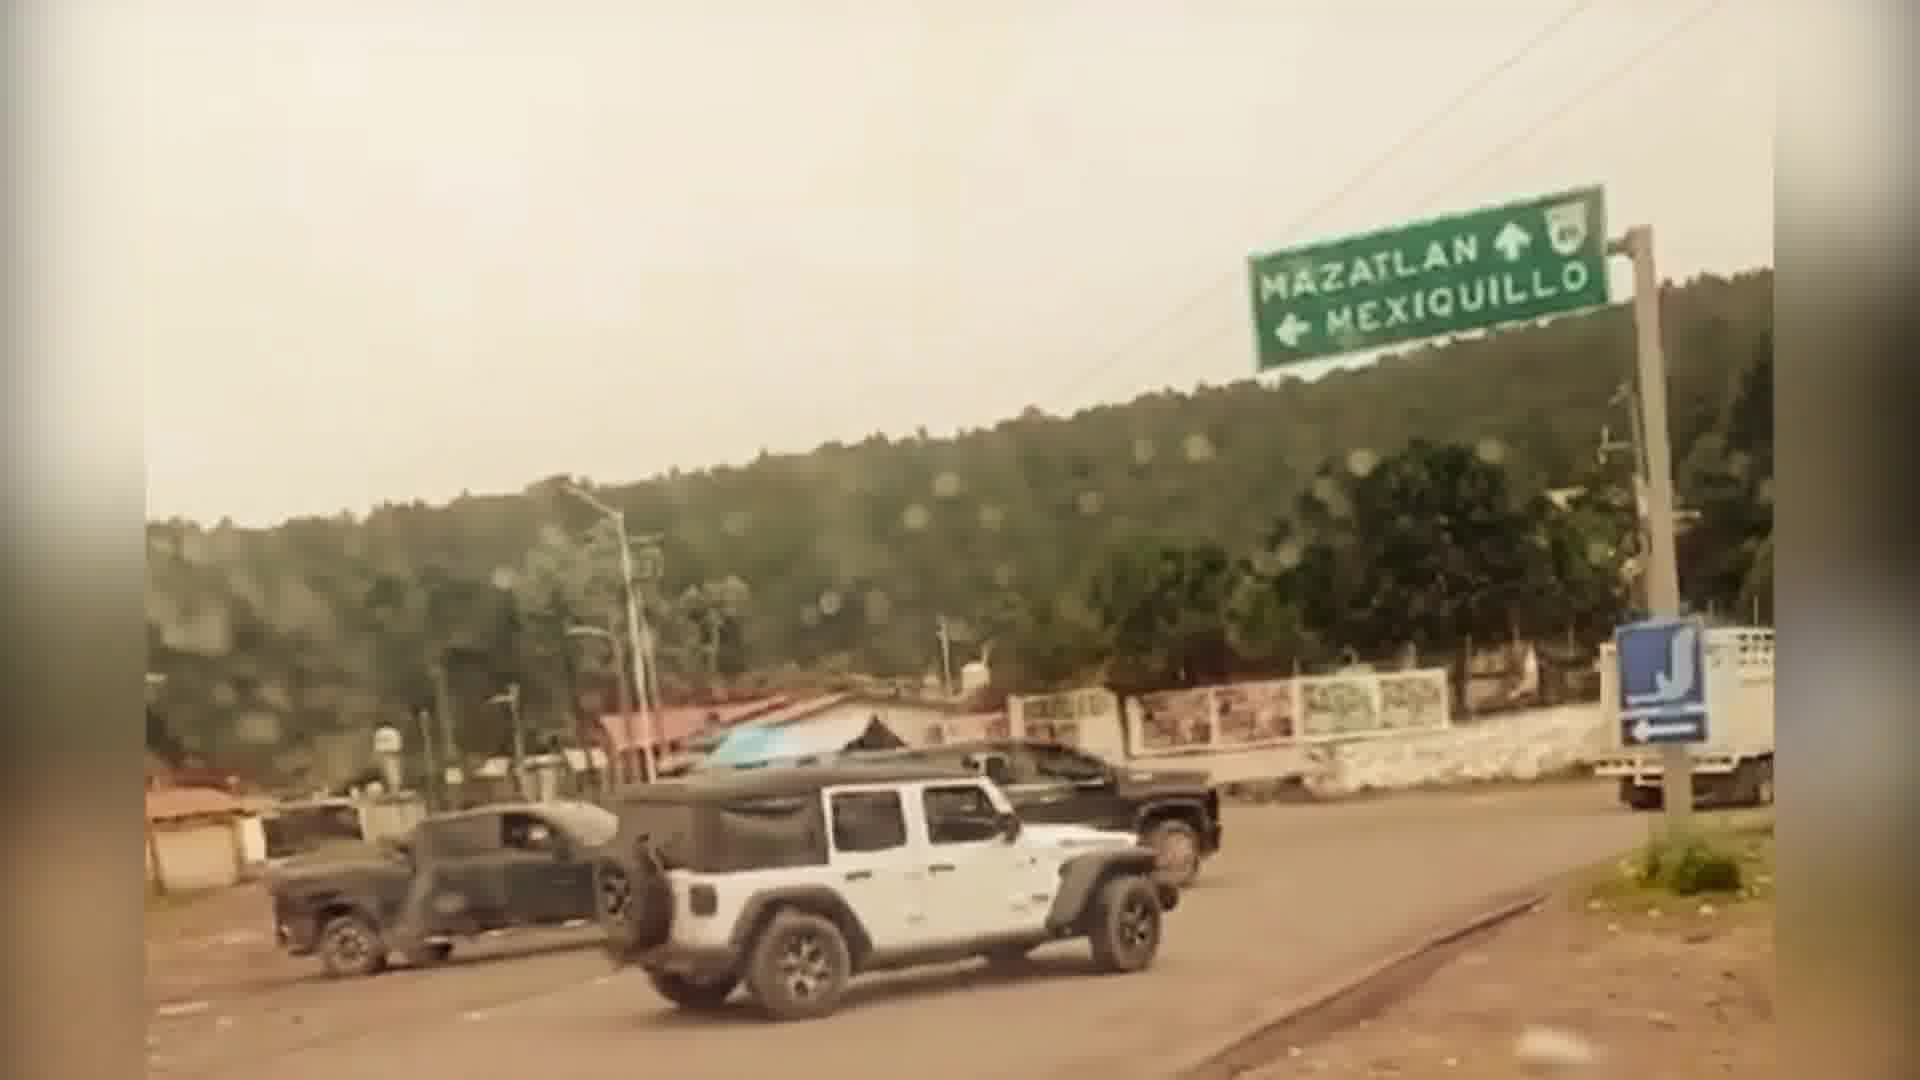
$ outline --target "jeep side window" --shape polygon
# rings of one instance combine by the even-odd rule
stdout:
[[[843,853],[877,852],[904,846],[907,842],[906,820],[900,794],[896,791],[837,792],[830,797],[831,826],[834,850]]]
[[[996,838],[1002,834],[999,812],[988,798],[986,792],[976,784],[931,786],[924,789],[923,800],[929,839],[932,844],[978,843]]]

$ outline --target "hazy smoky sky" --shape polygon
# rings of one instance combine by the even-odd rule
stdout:
[[[1643,65],[1508,154],[1486,156],[1689,15],[1692,0],[1601,1],[1409,150],[1403,159],[1297,231],[1288,227],[1569,6],[1532,0],[1210,0],[1206,3],[848,0],[506,2],[173,0],[136,15],[115,5],[78,5],[65,19],[55,122],[88,135],[74,164],[125,178],[97,228],[124,238],[123,264],[97,285],[115,337],[144,369],[149,513],[258,523],[399,499],[509,490],[563,470],[613,482],[868,434],[985,425],[1031,404],[1057,412],[1161,388],[1245,378],[1253,368],[1243,260],[1252,250],[1580,184],[1605,183],[1613,222],[1653,221],[1668,277],[1772,262],[1775,5],[1757,0],[1726,2]]]

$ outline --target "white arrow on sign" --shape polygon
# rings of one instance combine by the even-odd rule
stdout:
[[[1692,723],[1656,723],[1646,719],[1640,719],[1631,730],[1635,742],[1645,743],[1658,738],[1688,736],[1695,734],[1698,730],[1697,725]]]
[[[1519,260],[1532,241],[1530,234],[1515,222],[1509,221],[1497,234],[1494,241],[1495,246],[1510,263]]]
[[[1312,327],[1311,323],[1302,320],[1290,311],[1281,323],[1274,329],[1275,336],[1287,349],[1295,348],[1301,339]]]

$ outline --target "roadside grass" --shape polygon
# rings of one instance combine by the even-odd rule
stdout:
[[[1771,812],[1746,811],[1700,816],[1687,833],[1675,836],[1656,823],[1644,845],[1623,859],[1591,870],[1570,894],[1577,903],[1593,912],[1642,913],[1652,917],[1699,912],[1721,906],[1741,905],[1752,908],[1770,908],[1774,895],[1774,819]]]

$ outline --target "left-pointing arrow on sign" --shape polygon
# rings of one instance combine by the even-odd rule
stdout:
[[[1631,732],[1635,741],[1643,743],[1662,738],[1680,737],[1692,735],[1696,730],[1696,725],[1692,723],[1657,723],[1643,719],[1634,724]]]
[[[1312,328],[1311,324],[1301,319],[1290,311],[1280,324],[1275,327],[1274,335],[1288,349],[1297,347],[1300,341]]]

